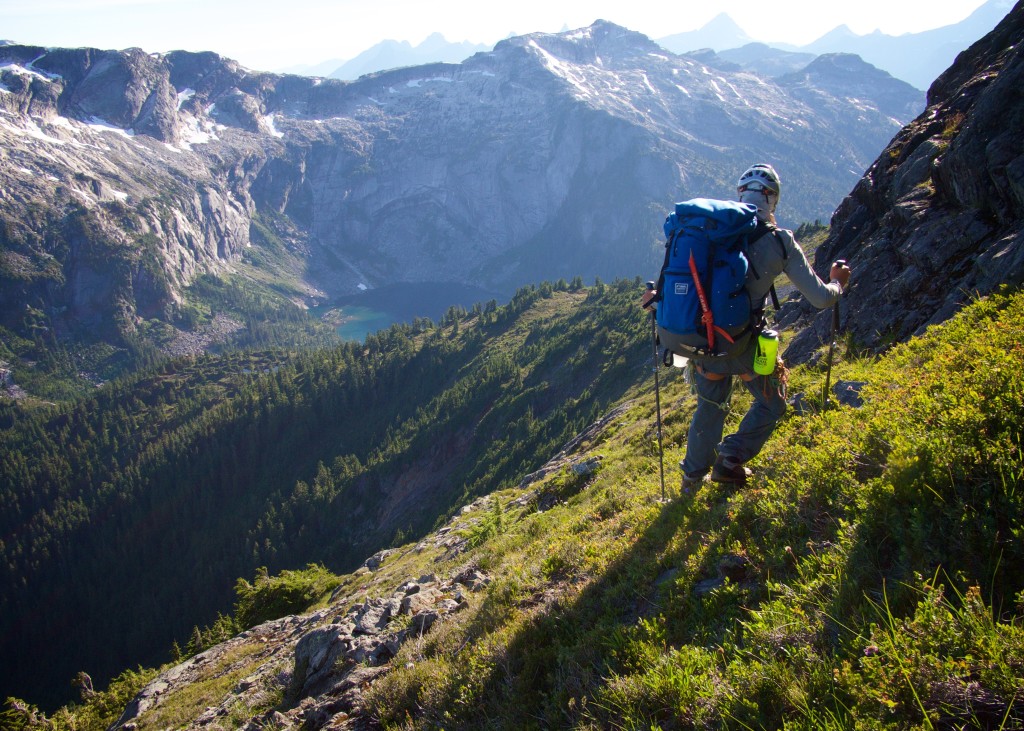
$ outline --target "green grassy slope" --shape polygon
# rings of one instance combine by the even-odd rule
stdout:
[[[585,481],[557,475],[541,488],[565,499],[551,510],[526,509],[504,517],[505,532],[477,549],[471,558],[497,578],[484,599],[470,612],[395,659],[395,670],[373,688],[370,711],[388,728],[794,728],[799,729],[1018,728],[1024,721],[1024,546],[1024,499],[1020,437],[1024,415],[1024,296],[994,297],[876,362],[844,362],[836,371],[868,379],[866,406],[788,418],[753,465],[757,475],[745,490],[714,486],[660,505],[651,421],[652,399],[643,399],[587,450],[604,456],[600,472]],[[668,463],[678,460],[692,399],[677,378],[666,386]],[[795,381],[816,386],[821,375],[801,371]]]

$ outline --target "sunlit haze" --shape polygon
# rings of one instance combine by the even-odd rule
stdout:
[[[698,29],[724,11],[754,40],[807,44],[843,23],[860,35],[878,30],[891,35],[927,30],[959,22],[983,4],[983,0],[960,0],[938,3],[933,0],[867,0],[839,3],[808,0],[732,3],[719,0],[674,3],[639,1],[629,2],[601,0],[558,2],[530,0],[508,3],[481,3],[476,0],[381,0],[369,3],[362,0],[63,0],[0,0],[0,37],[22,44],[121,49],[136,46],[153,53],[173,50],[214,51],[256,70],[273,70],[336,59],[350,59],[383,39],[406,40],[415,45],[436,31],[452,42],[494,43],[511,34],[558,31],[590,25],[596,19],[608,20],[655,38]]]

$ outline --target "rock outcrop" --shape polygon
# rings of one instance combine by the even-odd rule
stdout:
[[[215,678],[233,678],[230,691],[190,719],[183,728],[196,729],[224,728],[227,720],[240,714],[249,720],[243,728],[254,731],[268,727],[318,729],[329,725],[337,729],[360,717],[363,691],[391,669],[392,661],[407,642],[419,641],[438,623],[467,607],[472,594],[486,588],[491,578],[470,565],[446,581],[430,575],[404,582],[387,596],[334,596],[327,608],[302,616],[290,616],[263,623],[164,671],[138,693],[112,728],[130,731],[161,717],[163,704],[181,702],[174,697]]]
[[[959,56],[955,64],[935,81],[928,93],[928,108],[894,138],[833,215],[830,237],[816,252],[816,269],[825,276],[832,260],[846,258],[855,270],[850,288],[841,305],[843,327],[858,347],[879,350],[949,318],[967,302],[1007,284],[1018,285],[1024,282],[1024,96],[1024,4],[1018,3],[1000,25]],[[822,312],[813,319],[813,327],[799,334],[787,350],[787,359],[796,362],[806,360],[828,339],[831,315]],[[783,307],[782,320],[789,325],[808,321],[812,315],[806,305],[796,303]]]

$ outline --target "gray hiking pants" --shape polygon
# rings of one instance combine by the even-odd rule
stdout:
[[[680,466],[687,477],[699,478],[708,472],[716,460],[716,454],[744,464],[758,454],[786,410],[786,403],[776,375],[760,376],[753,373],[753,359],[756,342],[754,338],[750,348],[737,358],[709,361],[692,370],[698,403],[688,433],[686,456]],[[722,439],[725,420],[729,410],[734,376],[741,376],[743,382],[754,398],[754,402],[741,421],[738,430]]]

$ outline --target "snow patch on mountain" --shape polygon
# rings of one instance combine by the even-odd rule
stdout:
[[[0,64],[0,72],[6,71],[12,73],[42,80],[48,82],[58,80],[62,77],[58,75],[49,73],[33,68],[31,63],[27,65],[23,65],[14,63],[8,63],[4,64]]]
[[[263,117],[262,120],[265,127],[270,135],[277,138],[283,138],[285,134],[277,129],[275,121],[276,114],[271,114]]]
[[[183,105],[195,95],[195,89],[187,88],[177,93],[177,109],[181,110]]]
[[[125,129],[118,127],[103,119],[93,116],[86,121],[86,127],[90,130],[99,133],[112,133],[119,134],[128,138],[135,137],[135,132],[130,129]]]

